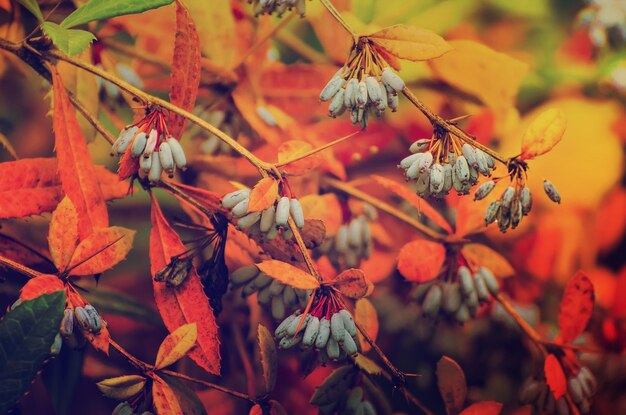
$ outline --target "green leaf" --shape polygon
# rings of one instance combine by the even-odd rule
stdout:
[[[6,314],[0,322],[0,413],[7,413],[16,403],[33,380],[43,362],[49,355],[51,346],[58,331],[65,305],[65,291],[59,291],[38,297],[33,300],[24,302]]]
[[[172,3],[174,0],[92,0],[78,8],[61,22],[61,26],[65,28],[69,28],[96,20],[100,20],[117,16],[139,13],[152,9],[158,8]]]
[[[85,49],[95,38],[93,34],[87,31],[82,30],[68,29],[62,27],[52,22],[44,22],[42,26],[45,33],[60,50],[70,55],[74,55],[79,53]]]
[[[37,0],[18,0],[18,4],[19,3],[28,10],[41,22],[43,22],[43,16],[39,6],[37,2]]]

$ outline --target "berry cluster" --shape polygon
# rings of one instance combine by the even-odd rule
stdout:
[[[260,271],[256,266],[247,266],[238,269],[230,275],[230,280],[234,288],[243,288],[242,293],[243,296],[248,296],[256,292],[259,303],[264,306],[270,306],[272,315],[276,319],[283,319],[287,310],[291,310],[297,307],[305,307],[310,295],[309,291],[293,288],[284,284]]]
[[[248,0],[248,3],[253,5],[255,16],[266,14],[272,15],[275,11],[278,17],[282,17],[285,12],[295,8],[296,12],[301,16],[304,17],[306,10],[306,0]]]
[[[626,38],[626,4],[621,0],[589,0],[589,6],[581,11],[578,17],[582,25],[588,27],[590,39],[595,46],[600,47],[606,46],[614,37],[619,41],[624,41]]]
[[[262,211],[252,212],[248,212],[249,200],[251,191],[248,189],[243,189],[226,194],[223,198],[221,203],[223,207],[230,210],[232,217],[238,219],[237,225],[240,230],[244,230],[248,229],[251,234],[262,234],[265,239],[272,240],[277,236],[281,229],[283,237],[288,240],[293,237],[293,233],[288,226],[289,215],[293,218],[294,222],[298,228],[304,227],[305,221],[302,207],[299,201],[294,197],[283,196],[271,206]]]
[[[420,139],[413,143],[409,149],[413,154],[404,158],[397,167],[404,169],[407,180],[415,180],[417,194],[422,197],[431,197],[442,198],[449,193],[453,187],[459,195],[468,194],[471,187],[478,182],[479,173],[485,176],[491,176],[492,169],[495,169],[495,161],[490,155],[467,143],[460,143],[457,138],[447,133],[441,135],[437,133],[429,139]]]
[[[64,315],[61,321],[60,330],[60,334],[64,342],[71,347],[75,348],[84,345],[85,339],[82,332],[99,333],[102,329],[104,322],[95,308],[88,303],[84,307],[78,306],[64,309]]]
[[[161,111],[152,109],[147,111],[146,116],[139,121],[124,128],[112,146],[112,154],[121,156],[129,149],[129,156],[133,159],[139,158],[139,165],[138,174],[141,179],[147,177],[151,182],[158,182],[164,170],[171,179],[177,166],[182,169],[186,168],[187,163],[184,151],[178,140],[170,135],[165,121],[165,117]]]

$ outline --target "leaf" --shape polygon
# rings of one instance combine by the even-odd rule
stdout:
[[[74,206],[69,198],[65,197],[59,204],[53,213],[51,218],[48,236],[48,240],[51,257],[56,267],[59,271],[63,271],[67,269],[73,254],[78,244],[78,215]]]
[[[284,163],[306,154],[313,150],[313,146],[307,142],[299,140],[290,140],[281,144],[278,149],[278,163]],[[313,154],[302,159],[285,165],[282,168],[293,175],[303,175],[320,166],[322,162],[321,156],[317,154]]]
[[[162,375],[162,379],[170,386],[177,398],[183,414],[188,415],[207,415],[207,412],[204,407],[197,394],[185,384],[182,380],[172,376]]]
[[[159,347],[154,367],[155,371],[163,368],[169,366],[180,359],[187,354],[192,347],[194,347],[197,339],[197,325],[194,323],[190,323],[179,327],[166,337]]]
[[[310,403],[316,406],[324,406],[333,403],[339,402],[345,395],[349,388],[351,388],[358,373],[357,369],[351,365],[345,365],[334,370],[315,390],[310,400]]]
[[[444,262],[446,255],[445,247],[439,243],[426,240],[415,240],[404,245],[399,253],[397,267],[400,272],[407,280],[420,283],[429,281],[435,278],[438,274]]]
[[[192,111],[195,105],[201,74],[200,59],[201,61],[200,43],[196,26],[188,10],[181,1],[176,1],[176,32],[173,52],[170,94],[170,103],[188,111]],[[186,122],[185,118],[177,114],[171,113],[168,127],[173,137],[180,139]]]
[[[45,359],[49,356],[51,346],[58,332],[65,305],[65,291],[58,291],[49,294],[45,294],[32,300],[24,302],[8,313],[0,321],[0,413],[6,413],[11,410],[35,377]]]
[[[101,381],[96,384],[98,388],[106,397],[118,400],[126,400],[138,394],[144,387],[146,380],[143,376],[135,375],[125,375],[106,379]]]
[[[36,17],[39,22],[43,22],[43,16],[39,6],[37,0],[17,0],[20,4],[28,10]]]
[[[328,194],[318,195],[314,194],[305,196],[299,199],[303,209],[304,215],[307,218],[320,220],[324,223],[326,230],[326,236],[331,237],[335,235],[342,222],[342,208],[336,194],[332,193],[326,193]]]
[[[491,270],[494,275],[500,278],[506,278],[514,275],[515,271],[507,259],[498,252],[485,245],[477,243],[471,243],[464,245],[461,251],[464,258],[475,268],[483,266]]]
[[[376,340],[379,328],[379,324],[377,312],[372,303],[367,298],[361,298],[356,302],[354,314],[354,318],[364,329],[371,339]],[[365,354],[372,346],[365,340],[360,331],[357,332],[360,341],[362,350]]]
[[[84,24],[96,20],[101,20],[117,16],[140,13],[147,10],[154,9],[172,3],[174,0],[90,0],[82,6],[77,9],[61,22],[61,26],[65,28],[69,28]]]
[[[68,29],[62,27],[52,22],[47,21],[42,24],[42,28],[47,37],[62,51],[69,55],[74,55],[78,54],[87,48],[96,38],[92,33],[84,30]]]
[[[284,262],[275,260],[267,260],[255,265],[260,269],[260,270],[269,276],[280,281],[281,282],[294,288],[304,289],[306,290],[319,288],[320,284],[314,276],[294,266]]]
[[[503,404],[495,401],[482,401],[473,404],[463,410],[460,415],[499,415],[502,409]]]
[[[0,163],[0,175],[3,179],[0,183],[0,198],[3,202],[0,206],[0,218],[21,217],[53,211],[64,196],[61,186],[61,180],[57,170],[57,161],[53,158],[30,158],[15,161]],[[116,176],[101,166],[96,166],[96,177],[105,199],[109,200],[126,196],[128,192],[128,185],[120,182]]]
[[[520,160],[529,160],[546,153],[551,150],[554,146],[560,142],[565,132],[567,124],[567,119],[563,111],[559,109],[552,108],[543,112],[533,120],[526,130],[522,140]]]
[[[322,220],[316,219],[305,219],[305,223],[303,227],[300,231],[303,241],[305,245],[308,249],[313,249],[318,247],[322,244],[325,239],[326,233],[326,228],[325,224]]]
[[[359,353],[354,360],[356,365],[362,370],[371,375],[379,375],[383,374],[383,369],[376,363],[362,354]]]
[[[170,332],[187,323],[196,323],[198,332],[197,346],[189,353],[189,357],[209,373],[220,374],[220,360],[218,330],[214,315],[194,266],[188,276],[182,284],[175,288],[169,288],[165,284],[153,281],[153,287],[157,306],[165,324]],[[186,249],[179,237],[166,221],[155,197],[151,194],[152,206],[151,218],[152,226],[150,237],[150,253],[151,273],[153,277],[168,264],[173,256],[183,253]]]
[[[544,369],[546,381],[556,400],[560,399],[566,392],[567,384],[566,378],[562,367],[559,361],[554,354],[550,354],[545,358]]]
[[[265,177],[258,182],[253,188],[250,194],[248,209],[248,212],[255,212],[264,210],[274,204],[278,195],[278,182],[271,177]]]
[[[108,214],[102,191],[98,185],[96,170],[78,123],[74,109],[70,102],[58,72],[53,68],[52,73],[54,96],[54,115],[53,126],[55,133],[55,145],[57,156],[59,173],[63,190],[73,203],[78,213],[79,223],[79,237],[82,241],[96,228],[104,228],[108,226]]]
[[[25,301],[32,300],[44,294],[48,294],[66,289],[65,288],[64,282],[55,275],[43,275],[30,279],[22,288],[20,294],[20,300]]]
[[[108,355],[109,351],[110,341],[110,334],[106,325],[103,325],[101,330],[96,334],[89,332],[85,332],[83,333],[88,342],[97,350],[101,351]]]
[[[353,299],[359,299],[365,296],[368,291],[368,284],[364,272],[359,269],[352,268],[342,271],[331,283],[331,285],[338,289],[346,297]]]
[[[167,383],[157,375],[154,374],[152,388],[152,396],[154,408],[157,415],[184,415],[177,398],[173,391]]]
[[[465,376],[461,367],[452,359],[444,355],[438,362],[436,371],[438,387],[445,404],[447,413],[451,415],[458,414],[463,408],[467,393],[467,386]]]
[[[265,383],[265,391],[268,395],[272,392],[275,386],[277,373],[277,351],[273,336],[264,325],[260,324],[259,323],[257,332],[260,355],[263,372],[263,376]]]
[[[453,49],[444,39],[432,31],[402,24],[398,24],[383,29],[367,36],[370,39],[377,45],[393,56],[402,59],[413,61],[423,61],[438,58]]]
[[[594,287],[591,281],[583,271],[578,271],[568,282],[566,287],[559,307],[558,322],[560,330],[560,340],[564,343],[569,343],[576,339],[584,330],[593,312],[595,300]]]
[[[116,226],[96,230],[80,243],[76,249],[70,263],[70,268],[74,267],[69,274],[76,276],[99,274],[112,268],[120,262],[125,259],[128,253],[131,249],[136,232],[137,231]]]
[[[425,200],[409,189],[406,185],[379,175],[372,175],[371,178],[386,189],[392,192],[408,202],[416,208],[428,218],[441,228],[449,233],[453,233],[452,228],[442,215]]]

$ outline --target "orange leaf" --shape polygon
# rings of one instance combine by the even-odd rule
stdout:
[[[567,119],[564,112],[558,109],[551,108],[543,112],[532,121],[525,133],[522,140],[522,152],[520,158],[523,160],[531,159],[546,153],[559,143],[563,136],[567,125]]]
[[[554,354],[550,354],[545,358],[544,369],[545,375],[547,384],[548,384],[556,400],[562,397],[566,392],[566,378],[562,366]]]
[[[382,176],[372,175],[371,178],[385,188],[408,202],[416,208],[428,218],[440,227],[449,233],[453,232],[451,227],[441,214],[426,201],[410,190],[405,184],[397,182]]]
[[[376,45],[382,48],[395,57],[412,61],[422,61],[437,58],[452,50],[452,47],[441,37],[432,31],[402,24],[398,24],[383,29],[367,36],[369,39],[373,40]]]
[[[415,240],[403,246],[398,256],[398,262],[397,267],[400,272],[407,280],[420,283],[429,281],[435,278],[438,274],[444,262],[446,254],[445,247],[439,243],[426,240]]]
[[[125,258],[132,247],[133,240],[136,231],[121,227],[115,226],[96,230],[79,244],[75,251],[70,263],[70,268],[74,267],[69,274],[76,276],[98,274],[112,268]]]
[[[59,204],[53,213],[50,223],[48,238],[50,254],[55,265],[59,271],[65,271],[78,244],[78,215],[72,201],[66,196]]]
[[[438,387],[443,399],[448,414],[458,414],[463,408],[467,393],[467,386],[465,376],[461,367],[452,359],[444,355],[438,362],[436,371]]]
[[[156,370],[169,366],[183,357],[195,345],[197,338],[197,326],[194,322],[189,324],[185,324],[179,327],[165,338],[161,344],[158,351],[154,367],[155,371]]]
[[[337,198],[337,195],[333,193],[329,193],[322,195],[308,195],[303,197],[299,200],[302,206],[305,218],[318,219],[324,222],[326,229],[326,237],[330,237],[335,235],[342,222],[342,208]]]
[[[53,81],[54,101],[54,113],[53,126],[55,134],[55,148],[57,153],[58,169],[63,190],[72,201],[78,213],[79,223],[78,231],[81,240],[85,239],[95,228],[108,227],[108,214],[103,194],[98,183],[96,170],[91,158],[87,145],[79,126],[73,106],[70,102],[66,91],[59,74],[53,66],[51,72]]]
[[[134,175],[139,167],[139,158],[132,157],[130,151],[126,151],[122,156],[119,161],[118,172],[118,177],[120,181],[128,178]],[[132,141],[131,143],[128,148],[132,148]]]
[[[255,265],[263,272],[274,279],[275,279],[294,288],[305,289],[316,289],[320,287],[320,284],[314,276],[294,266],[284,262],[275,260],[267,260]]]
[[[506,278],[514,275],[515,271],[506,258],[496,251],[485,245],[477,243],[471,243],[463,246],[462,251],[461,251],[465,259],[469,262],[472,267],[477,268],[483,266],[492,271],[494,275],[500,278]]]
[[[297,140],[290,140],[281,144],[278,149],[278,163],[283,163],[306,154],[313,150],[313,146],[308,142]],[[321,164],[322,160],[319,154],[313,154],[301,160],[283,166],[283,168],[293,175],[304,175]]]
[[[356,303],[355,307],[354,318],[364,329],[367,334],[374,340],[376,340],[379,328],[379,325],[377,312],[372,303],[367,298],[361,298]],[[367,352],[371,347],[369,343],[365,341],[359,330],[358,334],[363,353]]]
[[[162,379],[158,375],[153,375],[152,394],[153,404],[157,415],[184,415],[177,398],[170,386]]]
[[[258,182],[253,188],[250,194],[248,209],[248,212],[255,212],[264,210],[273,205],[278,195],[278,182],[274,179],[270,177],[265,177]]]
[[[362,270],[353,268],[341,272],[332,282],[331,285],[338,289],[344,296],[354,299],[359,299],[365,296],[368,290],[368,284],[365,275]]]
[[[591,281],[584,272],[578,271],[568,282],[561,301],[559,309],[558,322],[560,330],[560,338],[563,343],[569,343],[578,337],[584,330],[592,314],[595,301],[594,287]]]
[[[188,111],[193,110],[199,86],[201,71],[200,61],[201,57],[199,37],[195,24],[183,2],[176,0],[176,33],[173,52],[170,97],[170,103]],[[171,134],[175,139],[180,139],[186,121],[184,117],[171,112],[168,127]]]
[[[195,267],[192,268],[188,276],[182,284],[175,288],[169,288],[164,284],[152,280],[156,303],[162,318],[168,330],[172,332],[182,325],[195,322],[197,324],[198,334],[197,347],[190,352],[189,357],[208,372],[214,374],[220,374],[220,361],[218,329],[212,309],[205,294]],[[151,215],[152,227],[150,235],[150,251],[151,273],[153,277],[168,264],[173,256],[180,254],[186,250],[179,237],[166,221],[155,197],[151,193],[152,209]]]
[[[65,288],[64,282],[55,275],[42,275],[31,279],[22,287],[20,294],[20,299],[23,301],[31,300],[44,294],[47,294],[61,290]]]
[[[109,348],[110,342],[110,334],[106,325],[103,325],[101,330],[96,334],[89,332],[85,332],[83,333],[86,338],[93,347],[98,350],[103,352],[108,355]]]
[[[499,415],[502,409],[503,404],[495,401],[481,401],[473,404],[463,410],[459,415]]]

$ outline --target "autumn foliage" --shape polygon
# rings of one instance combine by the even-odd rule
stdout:
[[[86,1],[0,0],[0,284],[5,312],[0,320],[0,414],[336,414],[561,415],[626,413],[626,300],[624,148],[626,133],[626,8],[621,1],[558,2],[353,0],[90,0]]]

